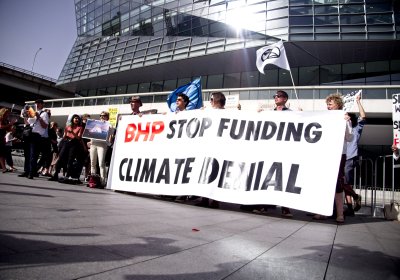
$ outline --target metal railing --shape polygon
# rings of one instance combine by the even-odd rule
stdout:
[[[204,102],[208,100],[212,92],[220,91],[227,95],[239,95],[240,100],[270,100],[277,90],[285,90],[288,94],[290,99],[306,99],[310,100],[317,99],[325,99],[326,96],[333,92],[348,93],[359,89],[363,90],[363,99],[391,99],[393,93],[400,93],[400,85],[348,85],[346,86],[315,86],[281,87],[261,87],[239,88],[207,89],[202,90]],[[53,108],[64,107],[87,106],[126,104],[129,98],[133,96],[140,96],[143,103],[164,103],[171,91],[164,91],[162,92],[152,92],[140,93],[120,94],[93,96],[55,99],[45,100],[47,108]],[[33,101],[29,101],[26,103],[33,103]]]
[[[395,169],[400,168],[400,164],[395,164],[395,162],[392,155],[379,156],[381,157],[376,158],[374,166],[374,175],[375,177],[371,200],[371,213],[373,217],[383,217],[384,215],[383,210],[385,205],[389,204],[394,201],[400,201],[400,183],[398,182],[396,180],[396,176]],[[379,186],[379,174],[382,178],[382,184],[383,185]],[[386,166],[389,160],[389,168]],[[387,174],[389,170],[392,174]],[[387,178],[390,177],[390,180]]]

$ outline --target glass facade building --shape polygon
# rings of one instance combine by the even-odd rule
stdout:
[[[295,84],[299,86],[322,85],[387,85],[400,84],[400,1],[385,0],[212,0],[75,0],[77,31],[78,36],[60,75],[57,85],[71,89],[83,96],[170,91],[198,76],[202,76],[202,86],[209,89],[255,87],[293,86],[288,71],[268,66],[264,76],[258,72],[255,63],[256,49],[283,39]]]

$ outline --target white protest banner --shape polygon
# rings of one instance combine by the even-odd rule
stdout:
[[[107,188],[122,191],[169,195],[195,195],[238,204],[274,204],[329,216],[332,212],[337,177],[344,138],[345,124],[342,111],[306,112],[287,111],[254,113],[226,110],[191,110],[176,114],[135,116],[120,116]]]
[[[343,110],[346,112],[350,112],[352,108],[355,103],[356,97],[357,96],[361,94],[362,94],[362,90],[358,90],[347,94],[343,96],[344,106],[343,105]]]
[[[393,128],[393,144],[400,148],[400,94],[393,94],[392,97],[392,110]]]

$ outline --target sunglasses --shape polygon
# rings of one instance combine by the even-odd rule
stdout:
[[[286,97],[284,95],[273,95],[273,98],[279,98]]]

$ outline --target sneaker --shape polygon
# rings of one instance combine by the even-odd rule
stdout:
[[[343,215],[339,215],[338,217],[337,215],[336,222],[339,223],[344,223],[344,216]]]
[[[282,211],[281,215],[285,217],[293,217],[293,216],[290,211],[289,208],[283,207],[282,206]]]
[[[24,173],[18,175],[18,177],[27,177],[28,175],[28,174],[24,172]]]
[[[360,210],[361,208],[361,203],[362,199],[361,195],[358,195],[356,201],[355,199],[355,204],[354,211],[356,212]]]
[[[30,175],[29,174],[28,179],[34,179],[34,176],[32,175]]]

